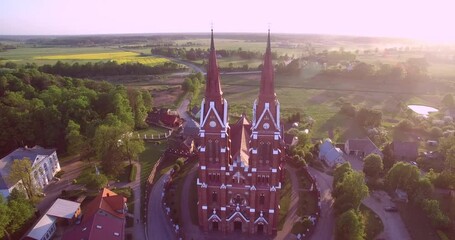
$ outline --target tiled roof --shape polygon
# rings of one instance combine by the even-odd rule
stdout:
[[[233,125],[231,125],[231,133],[230,131],[232,141],[230,146],[232,147],[231,152],[234,159],[240,158],[244,165],[248,165],[249,152],[248,147],[251,131],[250,133],[251,123],[247,120],[245,114]]]
[[[124,213],[116,212],[120,210],[123,211],[126,198],[115,193],[106,188],[105,187],[95,199],[90,202],[86,208],[81,224],[77,226],[63,236],[63,239],[69,240],[92,239],[100,239],[104,240],[113,239],[124,239],[125,217]]]
[[[376,145],[368,138],[364,139],[351,139],[347,140],[347,142],[349,145],[349,150],[360,151],[364,152],[367,155],[378,149]]]

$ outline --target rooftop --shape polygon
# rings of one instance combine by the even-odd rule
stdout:
[[[69,219],[73,218],[76,212],[79,208],[80,207],[80,203],[75,202],[58,198],[54,203],[49,209],[46,214],[52,216]]]

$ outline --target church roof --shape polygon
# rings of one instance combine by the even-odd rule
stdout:
[[[251,125],[245,115],[242,116],[235,124],[231,125],[231,150],[234,161],[240,158],[244,165],[247,167],[249,158],[249,146],[248,146],[250,138],[251,130]]]
[[[270,31],[269,29],[268,34],[267,45],[266,52],[264,56],[264,61],[261,75],[260,92],[259,96],[262,97],[273,97],[275,96],[274,85],[274,67],[272,63],[271,45],[270,40]]]
[[[220,82],[220,77],[217,62],[216,50],[215,50],[213,34],[213,30],[212,28],[211,35],[211,42],[209,58],[207,69],[206,91],[205,96],[209,98],[219,98],[221,99],[222,94]]]

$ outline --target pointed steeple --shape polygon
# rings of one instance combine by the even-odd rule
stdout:
[[[218,68],[217,63],[216,52],[214,44],[213,29],[211,31],[211,43],[209,56],[209,60],[207,69],[206,82],[206,97],[211,98],[220,98],[221,100],[222,93],[220,83],[220,77]]]
[[[275,96],[274,85],[274,68],[272,62],[271,46],[270,39],[270,28],[268,31],[268,35],[266,52],[264,56],[264,60],[261,77],[260,90],[260,97],[264,97]]]

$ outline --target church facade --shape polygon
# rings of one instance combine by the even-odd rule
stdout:
[[[209,60],[207,72],[205,97],[201,104],[199,137],[200,141],[197,185],[198,193],[198,213],[199,225],[204,231],[237,232],[252,234],[271,234],[276,232],[278,223],[280,194],[284,170],[283,158],[284,154],[283,132],[280,121],[280,104],[276,97],[274,86],[274,74],[271,51],[270,34],[269,30],[261,77],[259,94],[253,105],[253,116],[250,121],[243,115],[235,124],[228,124],[228,102],[223,96],[217,62],[212,29]]]

